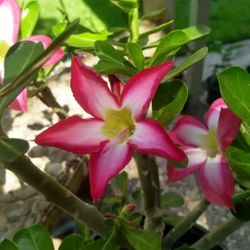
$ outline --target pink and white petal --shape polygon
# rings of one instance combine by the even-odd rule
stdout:
[[[102,135],[101,129],[103,125],[102,121],[95,119],[83,119],[78,116],[73,116],[69,118],[61,121],[44,131],[35,138],[35,142],[40,145],[56,147],[67,151],[79,154],[86,154],[96,152],[101,148],[102,144],[106,143],[107,139]]]
[[[122,93],[121,98],[122,107],[126,107],[131,110],[134,117],[137,120],[142,116],[147,109],[150,103],[153,98],[158,87],[160,82],[173,66],[173,62],[171,60],[160,65],[149,68],[141,71],[128,80],[126,84]]]
[[[196,147],[202,145],[203,140],[204,136],[206,136],[208,132],[207,128],[197,119],[191,116],[180,116],[176,122],[172,130],[172,131],[180,142],[185,145],[187,145],[191,147]]]
[[[234,182],[232,174],[227,163],[225,159],[222,155],[217,155],[216,157],[208,159],[204,166],[200,167],[197,172],[197,176],[200,188],[206,199],[212,203],[225,206],[229,208],[233,208],[234,207],[233,203],[232,198],[234,191]]]
[[[210,130],[218,131],[217,130],[219,117],[221,109],[222,108],[228,108],[223,99],[222,98],[218,98],[220,99],[215,100],[211,105],[207,113],[205,118],[205,122],[209,129]]]
[[[224,152],[226,149],[233,141],[239,131],[241,123],[241,120],[233,113],[227,108],[226,109],[222,108],[220,114],[219,119],[217,132],[218,138],[219,143],[221,151]]]
[[[40,42],[44,45],[43,46],[45,50],[52,42],[52,39],[47,36],[43,35],[36,35],[26,38],[22,39],[25,41],[27,41]],[[43,67],[47,67],[52,65],[58,62],[62,59],[64,55],[64,51],[60,48],[58,48],[55,52],[50,58],[43,66]]]
[[[142,153],[155,155],[179,162],[182,162],[186,160],[186,156],[184,152],[174,144],[163,127],[157,122],[151,119],[145,119],[136,123],[135,130],[128,143],[133,148],[138,151]]]
[[[8,106],[12,109],[24,112],[27,111],[27,98],[28,90],[26,87],[16,98],[16,99]]]
[[[107,84],[98,74],[82,63],[79,57],[75,57],[72,59],[71,76],[71,88],[74,96],[77,101],[80,105],[85,111],[93,116],[101,119],[105,119],[105,114],[107,110],[115,109],[119,108],[118,102],[115,96],[111,92],[108,87]]]
[[[111,141],[104,145],[100,151],[91,155],[90,164],[90,185],[91,195],[94,200],[101,198],[105,190],[107,185],[111,178],[119,173],[127,164],[130,160],[132,156],[132,151],[130,147],[125,143],[117,144]]]
[[[9,46],[10,46],[16,42],[18,38],[19,29],[20,23],[20,8],[16,0],[0,0],[0,25],[1,23],[0,30],[0,40],[6,41]]]
[[[204,150],[203,150],[199,148],[190,148],[186,150],[185,151],[185,152],[188,158],[188,166],[185,168],[178,168],[174,167],[171,163],[167,163],[167,170],[168,180],[169,182],[173,182],[178,181],[183,179],[194,172],[195,171],[200,167],[204,165],[206,161],[207,157]]]

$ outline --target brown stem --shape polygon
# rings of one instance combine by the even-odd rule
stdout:
[[[137,165],[138,173],[142,192],[143,202],[143,206],[145,214],[145,221],[144,228],[153,230],[161,232],[163,227],[162,218],[157,215],[157,211],[160,206],[160,184],[159,180],[158,167],[155,162],[155,159],[147,155],[140,154],[135,152],[135,158]]]
[[[49,87],[48,88],[47,86],[43,88],[37,96],[43,103],[49,107],[50,107],[55,111],[59,118],[60,119],[65,119],[67,118],[67,114],[66,113],[59,103],[57,101],[54,96]]]
[[[14,173],[22,180],[30,185],[40,192],[46,197],[48,201],[60,208],[68,214],[79,221],[86,225],[86,226],[100,235],[106,235],[109,231],[109,227],[105,223],[105,219],[103,215],[93,206],[81,200],[71,192],[58,183],[50,176],[43,172],[32,163],[28,157],[24,156],[11,163],[5,164],[5,167]]]

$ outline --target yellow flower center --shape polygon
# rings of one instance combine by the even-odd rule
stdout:
[[[135,129],[135,127],[130,110],[126,108],[119,110],[110,110],[106,112],[105,119],[105,123],[102,128],[103,133],[107,138],[112,139],[116,138],[117,139],[119,143],[121,143],[127,140],[133,133]]]
[[[3,63],[5,57],[9,48],[8,44],[4,41],[2,40],[0,40],[0,63]]]
[[[218,151],[218,145],[216,131],[214,130],[211,131],[210,130],[208,134],[203,136],[202,141],[202,143],[201,148],[203,149],[207,152],[207,156],[211,157],[215,157],[217,155]]]

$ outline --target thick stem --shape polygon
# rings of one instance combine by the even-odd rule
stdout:
[[[143,200],[143,206],[145,214],[145,221],[144,228],[154,230],[159,232],[162,231],[162,218],[156,215],[157,211],[160,206],[160,185],[159,178],[158,167],[155,162],[155,159],[147,155],[140,154],[135,152],[135,158],[137,165],[138,172],[141,188]]]
[[[50,107],[55,111],[59,118],[60,119],[65,119],[67,118],[67,114],[66,113],[59,103],[57,101],[54,96],[49,87],[44,87],[38,95],[38,97],[43,103],[49,107]]]
[[[130,41],[134,43],[137,43],[139,38],[139,25],[138,21],[139,19],[138,8],[134,8],[129,12],[128,16],[129,20],[129,27],[130,37]]]
[[[204,199],[199,202],[199,203],[195,208],[188,213],[187,214],[183,219],[172,228],[163,240],[163,249],[171,249],[171,248],[174,244],[182,235],[188,231],[204,211],[206,210],[210,203],[205,199]]]
[[[95,232],[100,235],[104,235],[109,232],[109,227],[105,223],[105,219],[103,215],[93,206],[81,200],[71,192],[58,183],[50,176],[43,172],[32,163],[28,157],[24,156],[11,163],[5,164],[5,167],[14,173],[22,180],[30,185],[40,192],[46,197],[48,201],[52,203],[61,209],[74,218],[83,223],[89,228]]]
[[[238,228],[242,226],[244,222],[239,220],[234,217],[233,217],[219,226],[215,231],[209,233],[204,236],[198,241],[194,244],[191,246],[194,247],[196,249],[207,250],[212,248],[217,244],[221,242],[228,236],[238,229]]]

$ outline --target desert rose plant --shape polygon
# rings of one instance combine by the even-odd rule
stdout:
[[[115,13],[122,18],[126,17],[123,27],[112,27],[107,25],[100,30],[92,30],[88,27],[82,27],[84,22],[84,12],[79,25],[79,19],[73,20],[62,0],[60,10],[63,14],[63,19],[53,27],[54,41],[46,35],[32,35],[39,14],[39,3],[35,0],[25,1],[21,7],[15,0],[0,0],[0,114],[2,119],[5,109],[12,108],[28,113],[27,102],[28,88],[36,90],[31,96],[41,98],[48,108],[57,108],[58,122],[45,129],[33,138],[38,145],[54,147],[80,155],[84,155],[88,161],[89,184],[91,201],[84,201],[42,171],[25,155],[29,148],[29,143],[23,138],[9,138],[1,126],[0,151],[0,162],[22,180],[42,193],[52,203],[76,220],[90,233],[86,235],[76,234],[69,235],[63,240],[59,249],[100,249],[104,250],[123,249],[149,250],[168,249],[191,250],[198,249],[211,249],[249,220],[250,174],[250,102],[248,97],[250,76],[244,69],[236,66],[225,69],[218,74],[222,98],[218,99],[210,106],[203,122],[193,116],[180,115],[188,97],[188,86],[177,76],[206,56],[207,51],[205,47],[186,56],[183,62],[176,65],[175,58],[180,50],[185,50],[191,41],[201,38],[209,34],[210,28],[203,26],[194,26],[171,31],[172,20],[141,33],[138,31],[142,19],[139,12],[139,0],[106,1],[111,15]],[[167,182],[180,181],[194,172],[203,198],[194,209],[170,223],[168,209],[182,198],[179,194],[161,194],[158,166],[155,160],[155,156],[166,158]],[[70,87],[75,100],[91,118],[82,118],[80,114],[68,116],[57,101],[47,83],[52,67],[63,59],[71,61],[71,73]],[[12,239],[4,239],[0,244],[0,250],[54,249],[50,235],[42,225],[33,225],[17,232]],[[181,241],[182,236],[189,231],[197,220],[210,204],[223,206],[232,211],[232,218],[222,224],[215,230],[204,235],[190,243]],[[129,180],[124,169],[133,157],[135,161],[140,189],[137,198],[128,187]],[[86,66],[84,57],[86,50],[99,60],[93,67]],[[169,29],[160,40],[151,41],[147,38],[152,34]],[[149,48],[153,48],[152,57],[146,57],[144,51]],[[84,28],[88,30],[79,33]]]

